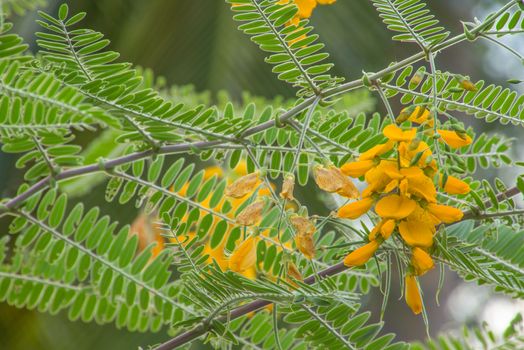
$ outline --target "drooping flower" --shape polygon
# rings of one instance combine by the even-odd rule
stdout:
[[[376,213],[383,218],[394,219],[398,220],[406,217],[410,215],[415,209],[417,205],[415,201],[406,197],[394,194],[393,195],[389,195],[379,200],[376,205],[375,208]]]
[[[468,145],[472,143],[472,138],[468,135],[464,133],[460,133],[456,131],[442,130],[438,129],[440,130],[437,130],[443,141],[452,148],[460,148]]]
[[[287,200],[294,200],[293,192],[294,192],[295,179],[293,175],[291,174],[286,174],[282,185],[282,189],[280,193],[280,197]]]
[[[355,219],[359,217],[365,213],[370,210],[374,202],[373,198],[368,197],[355,202],[349,203],[339,208],[338,213],[338,217],[342,218]]]
[[[434,268],[434,262],[430,255],[424,250],[418,247],[414,247],[412,250],[412,254],[411,263],[416,275],[420,276],[424,274],[428,271]]]
[[[405,296],[406,302],[414,314],[420,314],[422,311],[422,300],[415,276],[410,274],[405,275]]]
[[[244,241],[234,250],[229,259],[229,266],[230,270],[240,273],[244,272],[253,266],[256,262],[256,241],[255,237],[251,236]]]
[[[349,267],[354,266],[360,266],[364,264],[371,258],[378,248],[380,244],[375,240],[374,240],[361,247],[355,250],[346,256],[344,260],[344,265]]]
[[[314,223],[310,220],[304,217],[297,215],[293,215],[289,218],[291,223],[296,230],[295,241],[297,248],[305,257],[309,259],[313,259],[315,255],[315,246],[313,236],[316,230]]]
[[[240,225],[249,226],[255,225],[257,223],[261,220],[262,214],[264,208],[265,202],[262,200],[257,200],[249,205],[245,208],[237,215],[236,219],[236,223]]]
[[[461,210],[451,206],[443,205],[433,203],[429,203],[427,207],[428,211],[442,222],[448,224],[456,222],[461,220],[464,214]]]
[[[448,193],[449,194],[465,194],[469,193],[470,190],[470,186],[465,182],[453,176],[449,175],[444,186],[444,191]],[[442,177],[440,181],[440,185],[442,185]]]
[[[241,177],[226,187],[225,191],[225,195],[229,197],[236,198],[241,198],[248,194],[252,192],[259,182],[259,178],[260,174],[259,172],[254,172]]]

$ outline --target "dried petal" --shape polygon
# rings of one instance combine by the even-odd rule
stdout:
[[[288,200],[294,200],[293,192],[294,192],[295,179],[293,175],[289,174],[284,177],[283,185],[282,186],[282,190],[279,194],[281,198]]]
[[[241,177],[226,187],[225,191],[225,195],[229,197],[236,198],[241,198],[250,193],[254,190],[257,185],[259,181],[259,177],[260,173],[258,172],[254,172]]]
[[[260,221],[262,216],[263,209],[265,204],[263,200],[259,200],[249,205],[244,209],[240,212],[236,218],[236,221],[239,225],[250,226],[254,225]]]

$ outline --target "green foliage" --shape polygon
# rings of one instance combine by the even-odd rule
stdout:
[[[19,15],[23,15],[27,12],[43,6],[47,3],[46,0],[3,0],[0,4],[1,8],[1,12],[8,17],[12,15],[13,13]]]
[[[308,20],[302,20],[298,25],[292,21],[298,11],[297,6],[293,3],[281,5],[273,1],[267,0],[263,1],[249,0],[227,0],[232,5],[232,9],[236,14],[232,17],[238,21],[245,22],[238,29],[251,36],[251,40],[260,46],[262,50],[270,54],[265,60],[274,66],[273,72],[277,74],[279,79],[299,87],[298,96],[309,96],[336,85],[342,79],[333,77],[327,74],[333,65],[328,63],[321,63],[330,56],[320,51],[325,47],[323,43],[316,43],[318,35],[309,33],[314,29],[308,25]]]
[[[41,196],[37,195],[31,199],[10,226],[11,233],[17,233],[13,255],[1,267],[2,291],[0,298],[21,307],[26,306],[53,313],[66,309],[71,320],[80,319],[85,322],[93,320],[101,324],[113,322],[119,327],[142,331],[151,330],[158,331],[165,325],[183,317],[183,313],[192,313],[191,308],[175,301],[175,297],[178,292],[177,282],[169,282],[172,273],[170,269],[172,254],[168,249],[153,259],[150,245],[138,254],[138,236],[130,235],[128,226],[118,228],[118,222],[112,222],[108,216],[101,216],[99,209],[95,207],[88,210],[80,202],[68,211],[67,198],[65,194],[58,195],[54,189]],[[4,238],[2,251],[6,250],[5,245],[8,240]]]
[[[515,297],[522,298],[524,294],[524,272],[522,261],[519,257],[522,252],[522,231],[518,232],[511,227],[501,226],[491,228],[487,226],[480,226],[474,229],[471,220],[455,225],[446,231],[446,238],[440,243],[438,248],[439,252],[453,270],[457,271],[466,281],[475,281],[480,284],[487,284],[499,291]]]
[[[398,98],[402,104],[434,108],[443,128],[462,131],[458,113],[505,125],[524,125],[523,96],[508,88],[478,82],[466,92],[463,76],[412,65],[427,56],[432,62],[435,54],[466,39],[520,33],[522,10],[513,10],[514,0],[481,23],[466,23],[466,33],[451,38],[421,0],[376,0],[372,1],[388,28],[396,32],[394,40],[416,42],[422,51],[363,79],[342,84],[342,80],[329,74],[328,54],[307,20],[294,21],[298,6],[270,0],[230,0],[229,4],[241,29],[268,55],[267,59],[279,79],[298,87],[297,100],[267,99],[244,94],[240,103],[225,94],[210,96],[188,87],[168,87],[150,72],[119,61],[119,53],[107,50],[110,41],[100,32],[79,27],[86,13],[70,14],[67,5],[61,5],[56,16],[40,12],[42,32],[37,33],[39,51],[31,56],[19,35],[9,34],[11,24],[2,24],[0,38],[0,139],[3,151],[18,154],[17,166],[24,169],[24,181],[16,195],[0,202],[0,216],[11,215],[10,236],[0,237],[0,302],[50,313],[67,312],[70,320],[114,324],[132,331],[169,331],[191,340],[207,333],[213,347],[304,349],[314,348],[383,349],[407,349],[410,344],[393,342],[394,334],[382,334],[382,323],[370,323],[370,314],[359,311],[361,297],[380,285],[386,303],[392,276],[391,251],[377,253],[375,260],[358,269],[345,270],[340,261],[354,246],[368,241],[369,228],[357,227],[330,215],[314,215],[299,202],[282,201],[277,193],[283,174],[294,173],[297,187],[307,186],[313,164],[342,165],[387,139],[381,132],[390,121],[373,112],[376,92],[393,118],[389,99]],[[509,153],[513,140],[501,135],[479,134],[470,146],[455,150],[423,136],[447,172],[465,178],[473,190],[467,195],[451,197],[439,192],[439,201],[462,208],[468,221],[439,229],[433,254],[466,280],[493,286],[495,290],[518,298],[524,297],[522,250],[522,212],[512,197],[523,191],[522,175],[513,188],[498,179],[477,181],[472,178],[479,168],[514,166]],[[105,198],[115,206],[133,203],[166,245],[157,256],[152,243],[143,248],[143,231],[137,235],[94,207],[88,209],[79,197],[107,179]],[[515,329],[498,340],[485,330],[439,339],[439,344],[427,344],[431,349],[465,349],[476,343],[519,348],[522,338]],[[255,280],[234,272],[212,257],[216,248],[228,258],[250,234],[257,237]],[[248,172],[261,171],[262,183],[252,194],[236,201],[225,197],[225,187],[239,175],[233,171],[243,161]],[[317,251],[314,259],[307,259],[297,249],[295,228],[288,222],[292,211],[307,215],[316,228],[312,238]],[[256,228],[237,226],[235,217],[265,188],[268,193],[260,225]],[[4,2],[8,9],[32,8],[36,1]],[[201,169],[213,161],[225,172],[212,175]],[[87,135],[91,143],[83,150],[75,136]],[[273,303],[273,315],[264,311],[245,315]],[[390,240],[383,249],[407,250]],[[290,273],[291,262],[306,278],[302,279]],[[301,193],[307,200],[316,199],[316,193]]]
[[[475,328],[469,329],[465,327],[460,334],[451,334],[441,335],[436,339],[428,342],[427,345],[415,344],[410,349],[417,350],[422,350],[426,349],[437,350],[466,350],[479,348],[513,350],[521,349],[524,344],[524,338],[519,334],[519,329],[522,325],[522,318],[521,313],[517,315],[508,326],[501,336],[495,335],[493,331],[485,324],[482,328]]]
[[[417,43],[423,49],[427,49],[436,44],[446,39],[449,35],[449,31],[446,31],[444,27],[440,26],[438,20],[431,14],[424,1],[418,0],[372,0],[373,4],[377,9],[381,17],[390,30],[400,33],[393,36],[394,40]]]
[[[474,84],[476,91],[469,91],[462,88],[460,84],[461,76],[446,72],[437,72],[437,99],[439,111],[443,112],[452,111],[458,111],[489,122],[498,121],[503,125],[510,124],[520,126],[524,125],[524,111],[521,107],[524,102],[524,96],[510,89],[492,84],[485,86],[483,79]],[[426,73],[425,67],[421,67],[415,72],[413,66],[408,66],[398,74],[393,83],[383,84],[387,90],[388,98],[400,94],[400,99],[403,104],[424,104],[432,96],[433,76]],[[415,75],[420,79],[409,79]]]

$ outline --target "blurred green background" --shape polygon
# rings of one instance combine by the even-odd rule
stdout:
[[[294,90],[276,79],[268,65],[264,63],[264,56],[250,40],[236,29],[228,5],[218,0],[69,0],[71,12],[86,11],[88,15],[84,25],[104,33],[112,42],[112,49],[121,53],[122,59],[153,70],[155,74],[164,76],[169,84],[183,85],[192,84],[199,91],[209,90],[213,92],[225,90],[238,99],[242,91],[271,98],[277,95],[292,97]],[[390,34],[378,17],[370,1],[340,0],[333,6],[318,6],[311,21],[335,64],[335,73],[349,80],[359,78],[363,71],[376,71],[415,52],[416,46],[392,42]],[[18,350],[33,349],[74,350],[95,349],[130,349],[165,340],[168,335],[133,334],[107,326],[86,325],[80,322],[70,323],[63,314],[52,316],[12,308],[0,303],[0,349]],[[505,299],[492,299],[488,291],[477,287],[464,286],[453,273],[446,273],[446,283],[441,295],[441,306],[437,307],[435,300],[439,271],[434,271],[422,280],[426,303],[429,310],[432,334],[458,327],[458,322],[475,323],[488,318],[504,324],[518,306]],[[484,78],[502,84],[509,78],[523,78],[522,65],[507,54],[481,43],[477,45],[466,44],[438,56],[439,68],[471,76],[474,80]],[[498,6],[503,1],[455,0],[426,1],[443,24],[456,33],[461,31],[461,19],[471,20],[475,16],[483,17],[487,10]],[[413,316],[403,302],[396,302],[400,295],[395,285],[386,317],[386,331],[396,332],[402,340],[424,339],[425,331],[421,318]],[[0,190],[3,195],[11,195],[19,183],[20,173],[13,168],[15,159],[0,153]],[[41,29],[35,23],[36,13],[30,13],[24,17],[14,18],[15,28],[31,45],[32,50],[36,51],[33,33]],[[365,307],[377,315],[383,298],[376,290],[366,301]],[[494,300],[499,302],[497,309],[509,310],[506,314],[485,316],[487,306]],[[103,197],[101,186],[89,196],[102,205]],[[48,0],[47,12],[56,13],[60,1]],[[522,38],[515,44],[522,46]],[[477,129],[486,125],[476,124]],[[463,309],[457,313],[457,306]],[[501,175],[511,177],[511,173]]]

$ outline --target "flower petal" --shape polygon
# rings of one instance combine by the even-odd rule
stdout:
[[[408,245],[412,246],[416,246],[426,248],[430,248],[433,244],[433,235],[435,231],[434,226],[430,223],[425,222],[421,221],[411,220],[403,220],[399,225],[399,231],[403,239]]]
[[[378,248],[380,244],[374,240],[367,244],[355,250],[345,257],[344,261],[344,265],[349,267],[354,266],[359,266],[364,264],[371,258]]]
[[[437,130],[440,135],[443,141],[451,147],[454,148],[460,148],[468,145],[472,143],[472,138],[466,134],[460,134],[455,131],[441,130]]]
[[[338,210],[338,217],[343,218],[355,219],[359,217],[365,213],[370,210],[374,202],[373,198],[368,197],[361,200],[350,203],[343,206]]]
[[[416,207],[416,202],[408,198],[394,194],[383,198],[376,204],[375,209],[376,213],[383,218],[394,219],[401,219],[406,217],[414,211]]]
[[[400,128],[394,124],[390,124],[384,128],[383,133],[386,137],[392,141],[398,141],[396,142],[406,141],[410,141],[414,139],[416,135],[416,128],[411,128],[410,130],[404,131]]]
[[[460,209],[450,206],[431,203],[427,207],[429,212],[435,216],[441,221],[448,224],[459,221],[461,220],[464,214]]]

